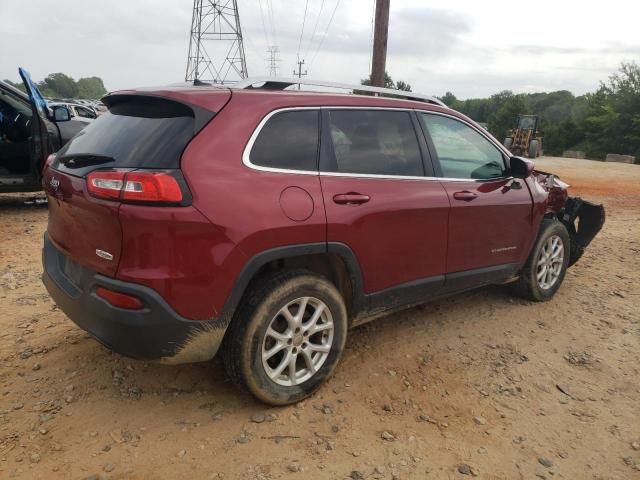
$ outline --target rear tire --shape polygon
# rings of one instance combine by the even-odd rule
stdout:
[[[519,279],[513,288],[514,294],[532,301],[548,301],[554,296],[562,283],[568,267],[570,256],[570,237],[564,225],[556,219],[545,218],[541,225],[540,230],[529,257],[522,270]]]
[[[243,302],[227,331],[223,348],[223,358],[226,369],[233,382],[240,388],[249,392],[263,402],[273,405],[284,405],[297,402],[314,393],[334,371],[344,349],[347,332],[347,314],[343,299],[334,285],[325,278],[303,270],[296,270],[265,277],[244,296]]]
[[[530,141],[528,153],[529,158],[537,158],[538,156],[538,142],[537,140],[534,140]]]

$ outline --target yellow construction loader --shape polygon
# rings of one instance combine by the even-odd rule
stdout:
[[[509,134],[504,141],[504,146],[512,152],[516,156],[521,156],[525,155],[531,158],[535,158],[543,154],[543,140],[542,133],[538,129],[538,117],[534,115],[519,115],[517,123],[515,128],[511,129]]]

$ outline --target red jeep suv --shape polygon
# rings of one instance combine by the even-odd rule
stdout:
[[[207,361],[220,350],[232,381],[268,404],[294,403],[315,391],[334,370],[344,348],[348,329],[382,314],[485,285],[512,282],[516,293],[535,301],[549,300],[562,284],[567,267],[574,263],[604,223],[604,207],[567,196],[566,185],[550,174],[535,171],[531,161],[513,156],[481,127],[436,99],[368,86],[355,89],[381,96],[285,90],[297,81],[247,81],[233,87],[193,86],[115,92],[102,99],[108,110],[47,161],[42,181],[49,201],[49,220],[43,248],[44,282],[55,302],[72,320],[106,346],[125,355],[171,363]]]

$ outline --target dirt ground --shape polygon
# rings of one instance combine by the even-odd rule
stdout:
[[[316,395],[295,407],[269,408],[238,392],[229,382],[219,361],[199,365],[165,366],[127,359],[109,352],[72,323],[53,305],[40,281],[40,250],[47,219],[46,206],[29,202],[33,195],[0,195],[0,478],[143,479],[209,478],[242,479],[459,479],[475,477],[487,479],[640,479],[640,219],[640,166],[548,158],[536,162],[541,170],[554,171],[573,186],[572,193],[606,203],[607,223],[579,263],[569,271],[563,286],[551,302],[535,304],[512,297],[505,287],[490,287],[386,317],[351,331],[347,349],[335,376]]]

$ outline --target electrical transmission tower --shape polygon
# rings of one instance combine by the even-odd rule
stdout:
[[[269,76],[276,77],[278,76],[278,71],[279,69],[278,64],[280,60],[278,57],[279,50],[279,46],[270,46],[267,48],[267,52],[268,58],[266,59],[268,66]]]
[[[194,0],[191,30],[185,80],[189,82],[199,82],[224,84],[231,83],[247,78],[247,71],[243,41],[237,4],[237,0]]]

